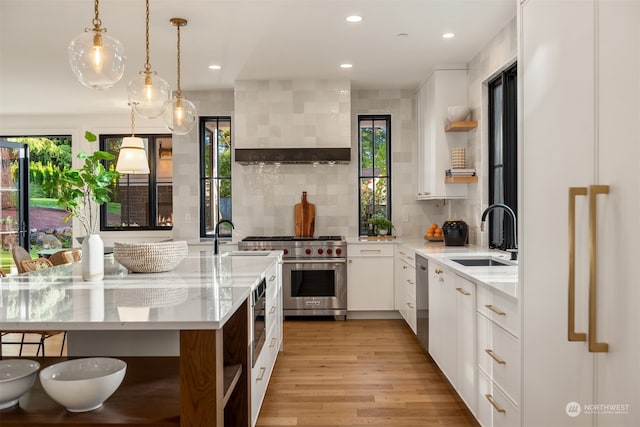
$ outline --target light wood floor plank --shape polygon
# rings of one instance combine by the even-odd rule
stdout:
[[[430,358],[423,353],[415,336],[402,320],[350,320],[346,321],[293,319],[284,322],[284,351],[279,355],[258,420],[257,426],[299,426],[314,427],[345,426],[392,426],[396,427],[435,426],[467,427],[478,425],[450,385]]]

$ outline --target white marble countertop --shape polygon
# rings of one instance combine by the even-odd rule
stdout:
[[[123,269],[106,275],[100,282],[82,282],[80,264],[60,266],[26,274],[11,276],[1,279],[0,288],[0,330],[155,330],[220,329],[249,295],[252,287],[258,283],[266,270],[281,259],[281,253],[261,253],[265,256],[235,256],[231,253],[214,256],[211,250],[201,251],[190,249],[189,255],[173,270],[165,273],[126,273]]]

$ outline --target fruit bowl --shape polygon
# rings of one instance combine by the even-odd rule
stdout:
[[[447,117],[450,122],[464,121],[468,117],[470,113],[470,107],[466,106],[452,106],[447,108]]]
[[[100,408],[106,399],[110,397],[120,385],[124,378],[127,366],[125,362],[116,358],[93,357],[69,360],[55,364],[43,369],[40,373],[40,381],[45,392],[54,400],[71,412],[85,412]]]
[[[36,361],[24,359],[8,359],[0,361],[0,410],[11,407],[17,404],[21,396],[25,394],[33,385],[36,377],[36,374],[41,365]]]
[[[429,241],[443,241],[443,237],[442,235],[438,236],[429,236],[425,235],[424,238]]]

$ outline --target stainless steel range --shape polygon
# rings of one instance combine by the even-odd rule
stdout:
[[[340,236],[297,237],[291,236],[250,236],[239,242],[239,250],[269,251],[274,250],[283,251],[282,281],[283,285],[283,311],[285,316],[333,316],[337,319],[345,319],[347,312],[347,287],[346,256],[347,248],[346,241]]]

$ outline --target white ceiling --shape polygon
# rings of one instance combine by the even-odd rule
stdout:
[[[151,0],[150,29],[151,67],[176,89],[176,29],[168,20],[174,16],[188,19],[188,25],[181,30],[181,83],[183,91],[196,90],[231,89],[235,80],[254,79],[351,79],[353,88],[416,88],[436,64],[466,64],[516,13],[517,0],[166,0]],[[128,110],[126,85],[144,66],[145,0],[101,0],[100,17],[109,34],[124,43],[128,60],[124,78],[113,88],[100,92],[89,89],[77,82],[68,65],[66,49],[69,41],[92,24],[94,2],[90,0],[0,0],[0,114],[65,114],[122,112]],[[353,14],[363,15],[364,20],[357,24],[346,23],[345,17]],[[445,32],[455,32],[455,39],[445,40],[440,35]],[[349,70],[340,69],[339,65],[345,61],[355,65]],[[224,68],[218,71],[209,70],[207,65],[218,63]],[[408,33],[407,37],[397,37],[397,33]]]

